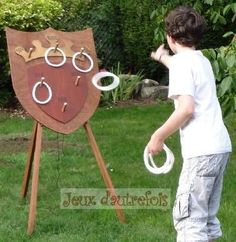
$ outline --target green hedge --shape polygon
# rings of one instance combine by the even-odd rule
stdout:
[[[0,61],[0,105],[4,105],[8,103],[10,97],[13,96],[13,91],[11,86],[11,82],[9,68],[5,31],[4,32],[5,27],[9,27],[14,28],[19,30],[30,31],[38,31],[50,26],[55,22],[59,21],[63,14],[63,9],[61,3],[55,0],[1,0],[0,3]]]
[[[227,36],[231,36],[232,40],[230,44],[226,47],[222,47],[214,49],[209,49],[203,50],[204,54],[208,57],[212,64],[216,79],[217,82],[218,96],[223,108],[223,113],[225,117],[231,113],[236,112],[236,54],[235,56],[236,50],[236,33],[230,32],[225,35]]]
[[[203,41],[200,48],[214,48],[218,47],[222,45],[227,45],[228,41],[222,37],[226,32],[230,31],[234,31],[235,27],[236,11],[236,5],[235,0],[175,0],[171,1],[167,0],[160,0],[159,5],[152,13],[151,16],[152,20],[156,23],[155,34],[155,39],[156,43],[160,43],[165,40],[164,25],[164,19],[167,13],[172,9],[180,5],[187,5],[191,6],[199,12],[204,16],[207,22],[208,28]]]
[[[109,69],[114,66],[116,66],[119,61],[122,63],[124,62],[123,53],[123,43],[121,31],[120,9],[118,1],[106,0],[93,0],[87,1],[61,0],[65,11],[62,21],[58,22],[57,28],[66,31],[77,31],[89,27],[93,29],[95,42],[96,46],[97,55],[100,61],[100,67],[108,68]]]
[[[67,1],[63,0],[63,5],[67,12],[72,12],[72,17],[68,14],[64,15],[63,20],[58,24],[58,28],[63,30],[70,31],[79,30],[88,27],[93,28],[97,53],[98,57],[101,61],[101,66],[107,69],[117,66],[118,61],[121,65],[121,69],[126,72],[136,73],[143,70],[144,75],[150,77],[155,77],[159,67],[152,61],[150,59],[150,51],[157,47],[154,43],[153,35],[156,25],[156,23],[150,19],[151,12],[159,5],[159,1],[155,1],[145,0],[141,1],[131,0],[127,1],[119,0],[101,0],[81,1],[84,3],[74,7],[72,0]]]

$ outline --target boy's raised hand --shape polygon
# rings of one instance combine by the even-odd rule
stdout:
[[[169,55],[169,51],[166,49],[165,48],[163,43],[162,45],[160,45],[156,51],[152,52],[151,53],[151,58],[157,61],[160,61],[162,56],[165,55]]]
[[[152,52],[151,53],[151,58],[163,64],[168,68],[169,66],[169,61],[170,57],[169,52],[167,49],[166,50],[163,43],[162,45],[160,45],[156,51]]]

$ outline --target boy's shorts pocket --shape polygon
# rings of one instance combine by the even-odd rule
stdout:
[[[190,216],[190,193],[188,192],[189,193],[185,193],[179,194],[176,198],[176,199],[173,210],[173,216],[174,220],[180,220],[184,218],[186,218]]]

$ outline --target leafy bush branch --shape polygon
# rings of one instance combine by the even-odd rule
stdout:
[[[216,78],[217,82],[218,97],[222,105],[224,117],[231,113],[236,111],[236,54],[235,56],[236,50],[236,36],[233,32],[225,33],[225,37],[230,35],[234,35],[232,41],[228,46],[215,49],[207,49],[203,51],[203,52],[211,61]]]

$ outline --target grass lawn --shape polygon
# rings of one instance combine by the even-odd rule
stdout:
[[[172,224],[171,209],[164,210],[154,209],[125,209],[126,224],[120,224],[113,209],[60,209],[60,188],[104,188],[105,186],[88,142],[83,128],[69,135],[65,136],[44,128],[43,135],[43,147],[40,164],[40,175],[36,224],[35,231],[31,237],[26,234],[28,217],[29,193],[26,199],[21,200],[19,195],[27,154],[28,145],[33,123],[31,118],[10,117],[8,113],[0,112],[0,242],[27,241],[52,241],[61,242],[94,241],[108,242],[112,241],[127,242],[150,241],[161,242],[175,242],[175,232]],[[171,192],[171,207],[174,200],[181,164],[180,146],[177,133],[169,138],[166,143],[175,154],[176,161],[171,172],[165,175],[152,175],[146,169],[143,163],[143,150],[152,132],[165,120],[172,110],[172,103],[160,103],[147,106],[138,106],[105,108],[99,108],[95,113],[90,122],[100,149],[102,153],[115,188],[168,188]],[[236,153],[234,152],[231,157],[225,178],[222,202],[219,214],[224,235],[218,242],[232,242],[236,240],[236,201],[235,197]],[[233,143],[234,151],[236,148],[236,115],[231,115],[226,121]]]

